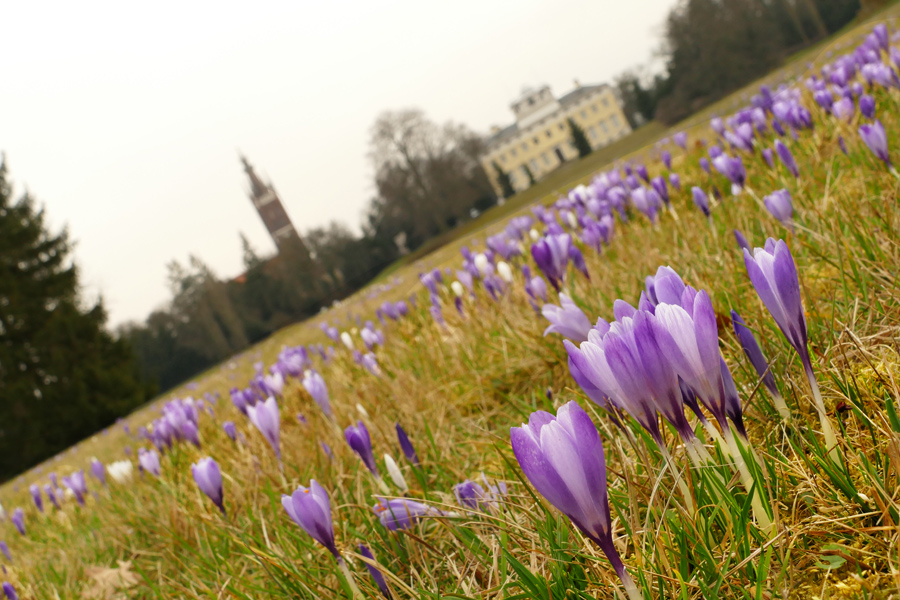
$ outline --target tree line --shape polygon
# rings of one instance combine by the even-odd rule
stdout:
[[[860,0],[682,0],[670,12],[665,22],[663,38],[657,53],[664,64],[663,72],[653,73],[646,67],[630,68],[616,79],[626,114],[633,125],[655,119],[667,124],[673,124],[764,75],[779,65],[788,55],[837,31],[854,19],[861,9]],[[866,8],[871,11],[884,1],[880,0],[868,0]]]

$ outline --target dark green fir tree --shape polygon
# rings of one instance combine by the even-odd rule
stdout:
[[[579,154],[579,157],[584,157],[588,155],[592,152],[592,148],[583,129],[571,118],[569,118],[568,123],[571,133],[572,142]]]
[[[66,229],[55,233],[48,230],[43,211],[27,193],[14,202],[4,160],[0,162],[0,480],[9,478],[97,432],[145,401],[148,391],[141,385],[135,359],[128,344],[112,336],[105,328],[106,314],[101,302],[87,307],[79,294],[78,271],[70,256],[71,246]]]
[[[492,165],[496,172],[498,181],[501,188],[503,197],[508,199],[515,194],[515,190],[512,185],[510,177],[500,166],[495,160]]]

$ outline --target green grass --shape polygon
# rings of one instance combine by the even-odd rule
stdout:
[[[690,186],[729,188],[722,177],[706,175],[698,166],[699,152],[675,152],[675,167],[685,186],[655,226],[633,211],[601,254],[583,247],[592,281],[570,271],[567,290],[590,319],[611,318],[615,299],[636,303],[645,276],[669,264],[690,284],[709,293],[719,319],[720,349],[736,380],[754,454],[743,453],[762,508],[776,522],[773,533],[760,528],[749,494],[725,450],[693,420],[711,460],[696,467],[671,429],[664,428],[666,447],[691,499],[689,503],[658,448],[632,419],[619,430],[602,409],[590,403],[570,377],[560,336],[542,335],[546,322],[531,308],[518,272],[509,292],[495,301],[481,288],[464,300],[464,316],[454,312],[450,290],[439,290],[446,327],[435,325],[415,273],[427,267],[460,266],[459,248],[503,226],[497,217],[393,273],[390,289],[370,298],[366,290],[316,320],[292,326],[198,379],[195,391],[177,390],[173,395],[222,393],[214,414],[200,416],[201,449],[178,443],[162,459],[162,474],[104,488],[92,482],[86,507],[68,499],[61,510],[39,514],[30,502],[26,485],[85,466],[93,454],[105,462],[124,458],[123,445],[140,445],[117,427],[0,489],[5,509],[25,508],[27,535],[19,536],[8,522],[0,526],[15,558],[5,571],[22,598],[342,598],[351,593],[332,556],[287,518],[280,497],[314,478],[330,492],[336,542],[365,598],[379,597],[356,550],[358,542],[370,546],[396,598],[623,598],[623,589],[603,554],[528,484],[511,451],[508,432],[536,410],[555,411],[574,399],[590,413],[604,443],[614,539],[620,555],[645,598],[810,598],[886,600],[899,594],[896,547],[900,546],[900,390],[900,293],[896,265],[900,263],[900,182],[861,144],[854,128],[813,109],[816,128],[790,143],[803,177],[796,181],[781,168],[768,169],[759,153],[744,156],[750,192],[718,202],[709,221],[691,205]],[[326,342],[317,325],[323,317],[352,332],[354,314],[370,319],[377,303],[417,293],[419,306],[407,318],[385,326],[386,345],[376,351],[382,374],[373,377],[340,348],[328,364],[315,360],[329,386],[335,422],[326,419],[297,381],[290,381],[280,401],[283,469],[258,431],[228,401],[228,387],[245,384],[257,359],[271,364],[283,344]],[[797,262],[815,369],[829,418],[837,432],[839,464],[829,460],[803,369],[751,287],[731,233],[737,227],[758,245],[768,236],[785,238]],[[371,510],[380,487],[343,440],[341,429],[359,418],[368,424],[381,473],[385,452],[397,460],[409,486],[408,496],[455,514],[426,520],[403,532],[386,531]],[[758,336],[793,420],[784,424],[730,331],[729,309],[737,310]],[[466,512],[455,503],[453,485],[482,476],[510,487],[501,509]],[[190,464],[211,455],[222,465],[227,516],[222,516],[191,480]],[[795,202],[795,233],[789,232],[759,205],[760,196],[785,186]],[[875,91],[894,154],[900,153],[900,91]],[[419,470],[401,459],[393,423],[402,422],[423,461]],[[133,429],[157,416],[158,403],[129,417]],[[223,421],[233,420],[246,441],[234,443],[221,430]],[[541,200],[568,186],[549,182],[531,200]],[[570,185],[591,175],[576,164],[569,173]],[[652,175],[663,171],[651,152],[644,153]],[[839,134],[848,141],[847,157],[837,147]],[[334,449],[334,460],[327,458],[320,441]],[[394,496],[403,492],[385,476]],[[506,217],[527,209],[525,200]]]

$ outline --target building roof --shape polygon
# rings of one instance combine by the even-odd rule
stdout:
[[[587,85],[577,87],[571,91],[559,98],[558,101],[563,108],[575,103],[584,97],[601,89],[609,87],[607,84],[599,84],[595,85]],[[495,145],[515,137],[519,132],[518,124],[515,122],[510,125],[489,136],[486,141],[486,146],[489,148]]]

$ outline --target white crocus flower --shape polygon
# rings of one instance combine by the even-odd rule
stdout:
[[[395,461],[389,454],[385,454],[384,457],[385,464],[390,477],[395,485],[404,492],[407,492],[409,488],[404,477]]]
[[[532,228],[529,232],[529,237],[530,237],[532,241],[538,241],[541,237],[541,235],[536,229]]]
[[[453,281],[451,284],[451,288],[454,294],[458,297],[462,297],[465,291],[464,286],[458,281]]]
[[[349,332],[344,332],[340,333],[340,338],[342,342],[348,350],[353,350],[354,346],[352,338]]]
[[[111,462],[106,468],[108,473],[112,479],[118,483],[126,483],[132,479],[133,470],[133,466],[131,462],[127,460],[120,460],[122,461]]]
[[[497,265],[497,270],[498,274],[501,278],[508,283],[511,283],[513,280],[513,273],[511,268],[509,264],[503,261],[499,261]]]

